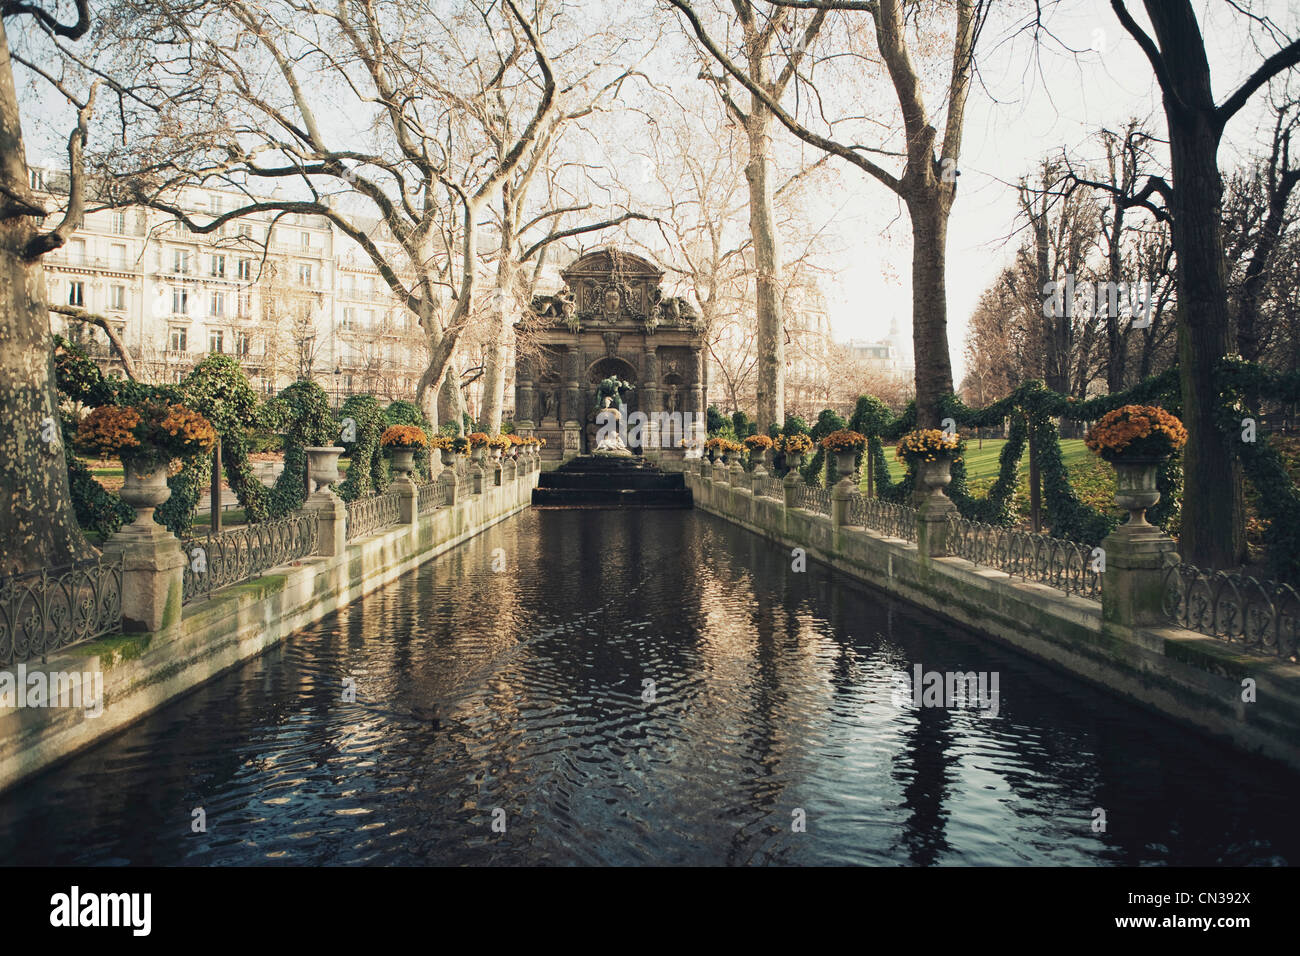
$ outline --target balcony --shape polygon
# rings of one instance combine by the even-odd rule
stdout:
[[[139,271],[138,267],[133,261],[112,261],[108,258],[85,255],[78,255],[66,252],[51,252],[42,257],[42,262],[48,264],[83,269],[108,270],[122,272],[134,272]]]

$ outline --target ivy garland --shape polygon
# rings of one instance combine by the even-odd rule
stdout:
[[[348,502],[383,492],[390,481],[387,461],[380,448],[379,439],[384,426],[383,411],[373,395],[353,395],[346,400],[341,411],[342,419],[351,419],[355,424],[355,442],[340,442],[349,454],[350,464],[346,478],[338,488],[339,497]]]

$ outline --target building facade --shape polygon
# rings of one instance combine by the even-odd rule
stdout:
[[[359,245],[323,216],[264,212],[233,220],[211,234],[192,233],[166,213],[138,206],[90,211],[65,246],[43,257],[50,305],[66,305],[104,316],[113,326],[143,379],[156,383],[178,383],[206,354],[219,353],[235,357],[259,391],[271,395],[299,378],[314,378],[338,403],[353,393],[370,393],[385,401],[412,399],[428,358],[424,336],[410,310],[399,304]],[[109,372],[122,367],[103,332],[63,314],[51,312],[52,330],[83,346]],[[246,195],[225,190],[188,189],[177,204],[194,220],[203,221],[249,201]],[[47,180],[45,171],[32,169],[32,188],[56,199],[62,183]],[[391,243],[376,224],[371,238],[382,245]]]

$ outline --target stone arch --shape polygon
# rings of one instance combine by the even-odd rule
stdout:
[[[616,356],[605,356],[591,363],[587,370],[587,380],[589,384],[596,385],[604,379],[611,376],[615,376],[634,385],[639,384],[639,374],[635,366],[626,359]]]

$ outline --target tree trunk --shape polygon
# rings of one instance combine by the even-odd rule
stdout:
[[[44,271],[39,260],[28,261],[23,254],[41,221],[24,208],[23,198],[30,195],[19,111],[5,29],[0,21],[0,196],[0,308],[0,433],[0,553],[0,575],[54,567],[94,555],[78,527],[71,504],[68,476],[62,445]]]
[[[749,145],[749,158],[745,170],[749,193],[751,235],[753,240],[756,272],[757,423],[760,432],[765,434],[770,424],[783,425],[785,416],[784,377],[785,370],[781,251],[773,209],[771,142],[772,115],[763,103],[755,96],[746,125]]]
[[[1221,430],[1215,418],[1219,399],[1214,379],[1214,367],[1229,349],[1229,321],[1222,235],[1222,182],[1216,160],[1220,136],[1203,39],[1189,3],[1145,2],[1180,103],[1165,101],[1172,169],[1171,230],[1176,253],[1178,349],[1184,422],[1190,435],[1184,454],[1184,502],[1180,551],[1184,561],[1207,568],[1229,568],[1241,564],[1246,555],[1242,477],[1231,444],[1234,437]]]
[[[941,422],[940,401],[953,392],[952,371],[948,343],[946,312],[946,233],[949,207],[933,188],[923,188],[909,193],[906,200],[911,218],[913,237],[912,286],[917,428],[938,428]]]

